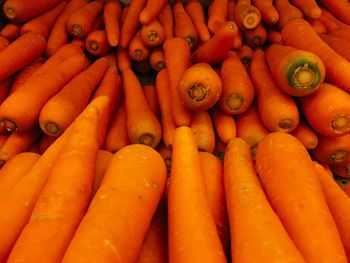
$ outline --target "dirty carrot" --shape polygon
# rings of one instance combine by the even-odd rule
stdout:
[[[318,135],[310,126],[307,122],[300,118],[298,126],[296,128],[291,134],[297,138],[305,147],[306,149],[310,150],[315,148],[318,144]]]
[[[269,43],[280,44],[282,45],[282,37],[280,31],[272,27],[266,27],[267,35],[267,40]]]
[[[304,14],[300,11],[301,10],[290,3],[290,0],[274,0],[274,4],[276,8],[279,13],[279,19],[277,24],[279,28],[280,29],[281,29],[290,21],[296,19],[302,19]]]
[[[102,56],[106,55],[109,51],[110,50],[110,46],[108,40],[107,34],[105,29],[100,29],[102,30],[97,30],[90,32],[87,36],[85,40],[85,46],[87,51],[91,54],[95,56]]]
[[[251,63],[251,59],[253,55],[253,51],[252,48],[245,44],[242,44],[240,48],[236,50],[235,51],[235,52],[238,56],[240,59],[243,65],[247,68],[249,67]]]
[[[211,4],[211,10],[209,15],[208,13],[208,21],[207,25],[210,32],[214,34],[215,33],[225,24],[227,15],[227,10],[228,0],[213,0]]]
[[[261,22],[258,26],[253,29],[244,31],[243,33],[243,37],[245,41],[250,47],[255,49],[256,48],[263,46],[267,39],[267,32],[264,25]]]
[[[166,3],[160,12],[157,17],[159,21],[162,25],[164,29],[165,38],[166,40],[170,39],[174,37],[174,19],[172,9],[170,4],[168,3]]]
[[[119,1],[120,0],[111,0],[113,1],[108,1],[105,5],[103,11],[103,19],[108,39],[108,43],[112,46],[117,46],[119,42],[120,32],[120,27],[119,20],[121,15],[122,9],[121,5]]]
[[[243,30],[246,30],[253,29],[259,25],[261,21],[261,16],[260,12],[256,7],[251,4],[251,0],[238,0],[235,9],[234,18],[235,16],[235,21],[239,27]]]
[[[163,50],[161,47],[157,47],[153,49],[152,48],[151,53],[149,59],[150,64],[153,69],[159,72],[160,71],[166,66],[165,63],[165,59]]]
[[[130,55],[129,57],[128,50],[121,47],[118,47],[117,52],[117,62],[119,71],[122,72],[126,69],[131,68],[132,65]]]
[[[319,34],[322,40],[340,55],[349,61],[350,61],[350,54],[349,41],[345,39],[339,38],[331,35],[325,34]]]
[[[270,25],[273,25],[277,23],[279,19],[279,14],[274,5],[273,4],[273,0],[253,0],[253,4],[260,12],[262,20],[266,23]]]
[[[21,25],[19,24],[14,23],[10,22],[3,26],[0,32],[0,36],[1,35],[5,37],[9,40],[13,40],[20,36]]]
[[[209,111],[202,110],[204,111],[197,111],[193,112],[191,123],[189,127],[191,128],[196,143],[199,150],[208,152],[213,153],[215,146],[215,133],[213,125],[212,120],[208,112]]]
[[[218,107],[214,107],[212,111],[212,119],[215,129],[217,135],[220,139],[222,141],[227,144],[230,139],[236,137],[236,125],[235,120],[232,115],[228,115],[222,112]]]
[[[94,196],[100,186],[102,182],[106,171],[111,160],[113,156],[113,153],[103,150],[98,150],[96,158],[96,160],[95,175],[92,190],[92,196]]]
[[[210,38],[210,33],[206,24],[206,19],[203,6],[200,0],[190,0],[185,2],[185,9],[187,13],[190,17],[201,41],[205,42],[209,40]]]
[[[141,31],[141,38],[142,40],[147,46],[154,47],[161,45],[164,41],[165,37],[165,35],[163,27],[158,20],[156,18],[147,24],[142,26]]]
[[[156,18],[156,16],[160,13],[164,6],[167,2],[166,0],[148,0],[146,5],[139,15],[139,20],[141,24],[146,25],[150,23]]]
[[[348,1],[344,0],[333,1],[329,0],[322,0],[319,2],[333,14],[338,18],[345,23],[350,26],[350,20],[349,15],[350,9],[350,5]]]
[[[131,40],[128,48],[129,56],[130,56],[132,60],[138,61],[142,61],[147,60],[150,54],[150,49],[142,40],[141,36],[141,32],[139,29]]]

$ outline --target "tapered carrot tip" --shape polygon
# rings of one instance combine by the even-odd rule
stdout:
[[[204,86],[200,84],[195,84],[188,90],[188,94],[192,101],[198,102],[203,101],[207,94],[208,94],[209,88]]]
[[[18,130],[18,128],[17,124],[13,121],[8,119],[4,119],[1,123],[2,126],[5,127],[6,131],[10,133],[14,132]]]
[[[51,136],[58,136],[61,132],[59,126],[55,123],[51,122],[47,122],[44,126],[45,132],[46,133]]]
[[[72,25],[72,34],[76,36],[80,35],[82,32],[82,28],[79,24],[76,24]]]
[[[226,103],[225,103],[228,108],[233,111],[234,110],[239,110],[242,106],[244,101],[243,100],[242,96],[235,94],[233,94],[226,99]]]
[[[278,125],[282,132],[283,131],[289,131],[293,126],[293,121],[289,119],[282,119],[278,124]]]
[[[110,45],[114,47],[116,47],[118,44],[118,40],[116,39],[110,39],[109,42]]]
[[[150,146],[152,146],[154,142],[155,139],[153,135],[148,133],[143,134],[139,139],[139,143],[141,144],[144,144]]]
[[[350,123],[349,116],[340,115],[335,117],[332,122],[332,128],[337,131],[345,131],[349,129]]]
[[[242,23],[246,29],[253,29],[258,26],[259,22],[260,24],[260,19],[261,19],[258,13],[254,12],[250,12],[252,13],[249,13],[243,18]]]

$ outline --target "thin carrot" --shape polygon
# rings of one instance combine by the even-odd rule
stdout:
[[[10,43],[10,41],[5,37],[1,35],[0,36],[0,52],[4,50]]]
[[[290,0],[274,0],[274,4],[279,14],[279,18],[278,25],[279,29],[281,29],[290,21],[296,19],[302,19],[304,14],[300,11],[301,10],[290,3]]]
[[[313,20],[309,20],[309,22],[314,29],[316,33],[321,34],[327,34],[327,27],[318,19],[311,19]]]
[[[244,31],[245,30],[253,29],[259,25],[261,21],[261,16],[260,12],[256,7],[251,4],[251,0],[238,0],[235,9],[234,18],[235,16],[235,21],[240,28]]]
[[[142,40],[141,36],[141,32],[139,29],[131,40],[130,44],[128,47],[128,49],[129,55],[132,60],[138,61],[142,61],[147,60],[150,54],[150,49]]]
[[[157,118],[158,119],[160,119],[160,107],[157,92],[155,85],[149,85],[147,84],[142,87],[142,88],[144,95],[150,108],[153,113]]]
[[[174,121],[177,126],[189,125],[191,120],[191,113],[185,105],[181,103],[180,97],[178,93],[178,87],[181,77],[184,72],[191,64],[191,58],[190,49],[187,43],[184,39],[178,37],[168,40],[166,40],[163,46],[164,50],[166,65],[169,75],[170,86],[171,102],[172,113]]]
[[[279,14],[274,5],[273,4],[273,0],[253,0],[253,4],[260,12],[262,20],[266,23],[270,25],[273,25],[277,23],[279,19]]]
[[[214,124],[215,130],[220,140],[227,144],[230,139],[236,137],[236,125],[235,120],[232,116],[224,114],[218,107],[214,107],[213,110],[212,115],[212,119]]]
[[[322,12],[316,1],[314,0],[305,1],[301,0],[289,0],[290,2],[302,11],[305,16],[311,19],[318,19],[321,15]]]
[[[149,59],[150,64],[153,69],[159,72],[160,71],[164,68],[165,68],[165,59],[163,50],[161,47],[157,47],[153,49],[152,48],[151,53]]]
[[[296,128],[291,134],[297,138],[305,147],[305,148],[309,150],[314,149],[317,147],[318,143],[318,135],[310,126],[307,122],[300,118],[298,126]]]
[[[221,71],[221,76],[223,87],[221,96],[219,102],[220,109],[227,114],[239,114],[245,111],[249,106],[252,102],[254,97],[254,88],[251,80],[246,70],[239,57],[232,51],[230,51],[227,57],[222,64]]]
[[[172,147],[167,147],[163,142],[157,150],[164,160],[165,164],[167,168],[168,175],[170,174],[172,161]]]
[[[110,44],[109,46],[106,30],[102,29],[101,30],[97,30],[90,32],[87,36],[85,40],[85,46],[87,51],[91,54],[95,56],[103,56],[105,55],[109,52],[110,48]]]
[[[117,46],[119,42],[120,32],[120,27],[119,20],[121,15],[122,9],[121,5],[119,1],[120,0],[111,0],[113,1],[108,1],[105,5],[103,11],[103,20],[105,25],[105,29],[107,34],[108,42],[111,46]]]
[[[44,37],[34,32],[29,33],[21,36],[14,41],[5,48],[0,54],[0,81],[8,77],[22,68],[30,64],[35,61],[38,57],[42,55],[45,50],[46,46],[46,41]]]
[[[146,25],[150,23],[156,18],[156,16],[160,13],[164,6],[167,2],[166,0],[148,0],[146,5],[142,11],[139,16],[139,20],[141,24]]]
[[[350,8],[350,4],[348,1],[344,0],[333,1],[327,0],[320,0],[320,3],[326,8],[333,14],[338,18],[345,23],[350,26],[350,20],[349,16]]]
[[[5,37],[9,40],[13,40],[20,36],[21,25],[19,24],[14,23],[10,22],[3,26],[0,32],[0,36],[1,35]]]
[[[253,51],[252,48],[245,44],[242,44],[240,48],[236,50],[235,51],[235,52],[238,56],[240,59],[243,65],[247,68],[249,67],[251,63],[251,59],[253,55]]]
[[[288,235],[283,225],[268,201],[266,196],[257,176],[248,144],[239,138],[234,138],[229,143],[226,149],[224,161],[224,182],[231,236],[231,253],[233,262],[256,262],[257,258],[262,262],[295,262],[306,263],[306,262]]]
[[[349,61],[350,61],[350,54],[349,41],[345,39],[336,37],[331,35],[325,34],[319,34],[319,35],[324,42],[328,45],[335,51],[340,55]]]
[[[193,134],[190,128],[186,127],[178,127],[175,132],[172,159],[172,165],[168,195],[168,219],[169,263],[208,262],[227,262],[216,228],[213,216],[211,216],[210,207],[206,198],[206,193],[199,154]]]
[[[204,11],[203,5],[202,5],[201,1],[197,0],[190,0],[185,2],[185,9],[187,13],[191,19],[200,39],[200,40],[204,42],[209,40],[210,38],[210,33],[206,24],[206,17]]]
[[[148,59],[147,60],[143,60],[137,61],[133,60],[132,63],[133,61],[133,69],[137,72],[143,74],[150,72],[152,69]]]
[[[256,94],[258,110],[261,119],[266,127],[271,131],[280,131],[291,132],[297,127],[299,120],[299,112],[295,101],[278,87],[271,74],[265,59],[266,55],[261,49],[256,49],[253,55],[250,70],[250,75],[254,85]]]
[[[215,146],[215,133],[212,121],[208,111],[197,111],[193,112],[192,119],[191,123],[189,127],[191,128],[196,143],[199,150],[208,152],[213,153]]]
[[[59,4],[63,0],[40,0],[33,2],[28,1],[24,0],[6,0],[3,5],[2,8],[4,15],[10,20],[19,23],[27,21],[32,18],[37,16]]]
[[[94,197],[89,208],[69,246],[62,261],[63,263],[76,262],[87,262],[93,258],[96,262],[106,262],[115,261],[136,262],[140,249],[153,215],[164,191],[166,179],[166,168],[162,158],[153,148],[143,145],[138,144],[126,146],[115,154],[111,160],[101,185]],[[118,256],[114,253],[118,247]],[[97,231],[90,231],[95,228]],[[112,222],[109,221],[113,218]]]
[[[131,59],[128,53],[128,50],[120,47],[118,47],[117,52],[117,62],[119,71],[122,72],[127,69],[132,67]]]
[[[142,40],[147,46],[154,47],[161,45],[164,41],[165,37],[165,35],[163,27],[156,17],[155,19],[150,22],[147,24],[142,26],[141,31],[141,38]]]
[[[211,4],[211,11],[209,15],[208,13],[208,28],[213,35],[215,33],[225,24],[227,15],[227,10],[228,0],[213,0]]]
[[[166,3],[160,12],[157,17],[159,21],[162,25],[164,29],[165,38],[166,40],[170,39],[174,37],[174,18],[173,14],[172,9],[169,3]]]
[[[345,178],[350,178],[350,162],[344,162],[339,164],[329,165],[329,166],[333,173],[337,175],[338,176]]]
[[[338,28],[338,24],[328,17],[326,16],[324,16],[324,12],[322,9],[322,14],[320,18],[318,20],[325,26],[327,33],[331,31],[336,31]]]
[[[49,136],[45,134],[44,134],[41,139],[39,145],[39,153],[42,154],[50,147],[50,145],[54,143],[58,137]]]
[[[127,6],[123,6],[122,11],[120,18],[120,24],[121,26],[124,22],[126,18],[130,5],[125,5]]]
[[[319,133],[325,136],[341,136],[350,132],[350,95],[336,86],[328,83],[322,83],[320,89],[311,95],[301,99],[301,108],[305,117],[312,127]],[[323,105],[329,105],[326,107]]]
[[[211,64],[217,64],[222,62],[227,56],[229,52],[233,45],[235,37],[237,34],[238,29],[235,23],[231,21],[227,21],[221,28],[221,29],[216,32],[211,39],[204,43],[193,52],[192,57],[193,62],[197,63],[199,62],[203,62]]]
[[[111,152],[103,150],[98,150],[96,158],[96,162],[95,175],[92,190],[92,196],[94,196],[100,186],[102,182],[106,171],[111,160],[113,156],[113,155]]]
[[[267,32],[264,25],[261,22],[258,26],[253,29],[244,31],[243,33],[243,37],[245,41],[250,47],[254,49],[260,47],[264,45],[267,39]]]
[[[197,63],[190,67],[185,70],[181,77],[178,87],[178,93],[181,99],[185,106],[191,110],[207,110],[213,106],[219,99],[222,91],[222,85],[220,77],[210,65],[206,63]]]
[[[283,45],[282,41],[282,37],[280,31],[272,27],[266,27],[267,35],[267,41],[270,43],[279,44]]]

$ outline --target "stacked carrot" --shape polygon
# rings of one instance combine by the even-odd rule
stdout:
[[[350,212],[349,186],[341,190],[332,177],[334,173],[346,180],[350,177],[350,50],[350,3],[346,0],[222,0],[200,1],[132,0],[129,5],[120,0],[5,0],[2,8],[7,22],[0,30],[0,212],[0,262],[72,262],[229,262],[347,263],[350,258]]]

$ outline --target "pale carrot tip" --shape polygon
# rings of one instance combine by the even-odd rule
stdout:
[[[16,18],[16,13],[14,9],[13,8],[9,8],[7,9],[6,9],[5,13],[7,18],[12,19]]]
[[[255,13],[251,13],[244,17],[244,18],[242,22],[243,26],[247,29],[253,29],[258,26],[258,25],[260,22],[260,20],[257,14]]]
[[[282,119],[278,124],[279,128],[283,131],[287,131],[291,129],[293,126],[293,121],[289,119]]]
[[[114,47],[118,46],[118,40],[116,39],[110,39],[109,42],[110,45]]]
[[[61,132],[59,127],[56,123],[52,122],[47,122],[44,126],[45,131],[48,135],[53,136],[59,136]]]
[[[332,128],[338,131],[345,131],[349,129],[350,127],[349,116],[345,116],[341,115],[342,116],[337,116],[333,119],[332,124]]]
[[[8,119],[4,119],[1,123],[2,126],[5,127],[6,131],[10,133],[14,132],[18,130],[18,128],[17,124],[13,121]]]
[[[192,101],[199,102],[204,100],[209,91],[209,88],[204,86],[200,84],[196,84],[189,88],[187,92],[189,96]]]
[[[347,157],[349,153],[349,152],[344,150],[340,150],[336,152],[331,156],[332,161],[335,163],[340,163],[344,161]]]
[[[71,30],[72,28],[72,33],[73,35],[78,36],[82,33],[82,27],[78,24],[73,24]]]
[[[143,134],[139,139],[139,143],[141,144],[144,144],[150,146],[152,146],[154,142],[155,139],[153,135],[148,133]]]
[[[319,8],[315,8],[311,10],[311,14],[312,18],[316,19],[320,18],[322,14],[322,10]]]

